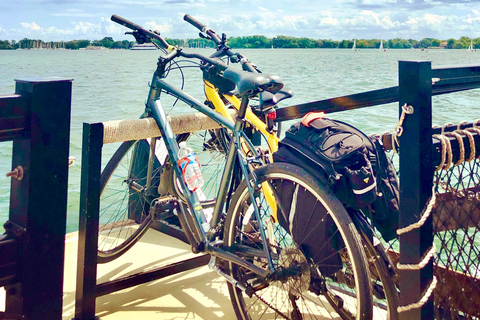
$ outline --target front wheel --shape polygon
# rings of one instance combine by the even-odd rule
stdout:
[[[152,218],[149,214],[150,204],[158,195],[158,187],[160,182],[161,166],[156,159],[153,164],[150,187],[147,188],[147,166],[150,148],[147,140],[123,142],[106,165],[101,174],[101,185],[97,263],[103,263],[110,262],[123,254],[135,244],[147,230],[152,222]]]
[[[183,194],[173,170],[173,166],[168,155],[166,147],[162,139],[157,137],[155,145],[155,156],[151,157],[150,152],[151,140],[143,140],[123,142],[110,159],[101,174],[100,218],[99,227],[97,258],[98,263],[104,263],[112,261],[127,252],[142,236],[148,229],[154,218],[149,212],[152,203],[158,196],[171,196],[184,200]],[[214,204],[214,200],[225,164],[226,151],[228,147],[229,137],[224,128],[216,130],[201,131],[177,135],[177,142],[186,141],[199,157],[205,182],[203,189],[208,201],[203,207],[210,207]],[[152,158],[150,175],[147,169]],[[173,223],[179,224],[172,215]]]
[[[256,218],[246,180],[235,191],[227,216],[224,239],[227,249],[262,268],[270,268],[271,274],[266,278],[261,278],[247,269],[232,263],[227,263],[223,266],[224,270],[244,287],[245,291],[229,283],[229,291],[234,309],[238,319],[270,319],[275,318],[298,319],[323,319],[327,318],[358,319],[373,319],[373,303],[366,257],[358,234],[348,214],[337,198],[323,185],[304,170],[296,166],[283,163],[274,163],[262,167],[254,172],[257,182],[254,188],[255,201],[259,210],[260,217]],[[263,196],[261,184],[267,184],[274,196],[277,208],[272,210]],[[266,241],[262,241],[262,234],[266,235]],[[269,267],[268,254],[272,259]]]

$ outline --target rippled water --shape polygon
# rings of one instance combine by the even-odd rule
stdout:
[[[76,230],[78,225],[78,206],[80,183],[82,123],[133,118],[138,118],[142,111],[152,73],[155,69],[159,51],[97,50],[93,51],[47,50],[19,50],[15,51],[0,51],[0,94],[14,93],[14,80],[35,77],[57,76],[73,79],[73,89],[70,155],[77,157],[77,163],[70,168],[67,231]],[[433,66],[480,64],[480,52],[470,53],[465,50],[435,50],[424,52],[412,50],[389,50],[382,52],[372,49],[357,51],[334,49],[246,49],[240,51],[259,66],[262,71],[279,75],[296,95],[281,105],[285,106],[398,85],[398,60],[431,60]],[[434,124],[441,125],[448,122],[456,122],[480,118],[480,89],[443,96],[434,97]],[[335,114],[331,117],[351,123],[367,133],[391,131],[398,117],[398,104],[380,106]],[[11,142],[2,142],[0,146],[0,224],[8,219],[9,190],[10,184],[4,173],[11,170]],[[186,90],[203,101],[203,90],[199,81],[202,74],[196,69],[186,69]],[[179,71],[173,71],[169,78],[179,84],[180,75]],[[190,112],[188,108],[177,106],[170,113]],[[209,55],[212,51],[205,49],[199,52]]]

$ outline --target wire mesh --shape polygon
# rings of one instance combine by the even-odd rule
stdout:
[[[434,294],[434,303],[435,319],[480,319],[480,159],[474,159],[453,166],[436,171],[434,175],[433,186],[436,199],[436,203],[432,213],[433,219],[434,242],[436,249],[436,253],[434,257],[434,274],[438,280]],[[395,266],[398,261],[399,255],[399,242],[397,238],[391,241],[383,243]],[[398,172],[398,154],[391,152],[390,158]],[[479,137],[477,137],[476,155],[480,153]]]
[[[472,160],[446,170],[436,171],[434,178],[434,188],[437,199],[435,209],[433,213],[434,240],[437,250],[434,263],[434,273],[439,281],[434,295],[436,318],[469,319],[480,319],[480,265],[479,261],[480,253],[480,164],[479,160]]]

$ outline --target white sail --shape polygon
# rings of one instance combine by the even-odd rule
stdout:
[[[471,43],[469,47],[468,46],[468,51],[471,52],[475,51],[473,49],[473,40],[471,40]]]
[[[381,40],[380,47],[379,46],[379,51],[383,51],[384,50],[383,45],[383,40]]]
[[[353,48],[352,46],[352,51],[356,51],[356,39],[354,39]]]

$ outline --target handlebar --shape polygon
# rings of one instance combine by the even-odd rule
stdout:
[[[239,62],[242,64],[242,68],[246,71],[258,73],[259,71],[254,64],[246,59],[246,57],[238,53],[234,53],[231,48],[227,46],[226,41],[226,37],[224,33],[221,39],[215,31],[209,28],[204,24],[200,22],[188,14],[184,15],[184,20],[188,22],[202,32],[206,33],[210,38],[213,41],[218,45],[217,53],[211,56],[214,57],[219,57],[226,56],[230,57],[232,62]]]
[[[188,58],[195,58],[205,62],[206,63],[217,67],[224,72],[228,67],[222,60],[213,58],[206,57],[202,55],[194,53],[188,53],[182,52],[182,50],[174,46],[170,45],[158,34],[149,30],[147,30],[141,26],[134,23],[128,20],[117,15],[112,15],[111,20],[126,27],[130,29],[140,33],[151,39],[155,39],[159,41],[163,48],[168,50],[170,52],[162,59],[165,61],[169,61],[174,59],[175,57],[180,56]],[[193,17],[191,21],[195,21]]]
[[[217,45],[219,45],[223,44],[222,39],[211,29],[207,28],[207,26],[203,24],[188,14],[184,15],[184,20],[188,22],[202,32],[206,33]]]
[[[202,32],[204,32],[208,29],[207,28],[204,24],[201,23],[197,20],[188,14],[187,13],[184,17],[184,20],[188,22],[198,29]]]
[[[169,51],[173,50],[173,46],[170,45],[158,34],[149,30],[145,29],[141,26],[134,23],[126,19],[114,14],[113,16],[112,14],[111,20],[128,28],[137,32],[139,32],[145,35],[149,38],[158,40],[163,48]]]

